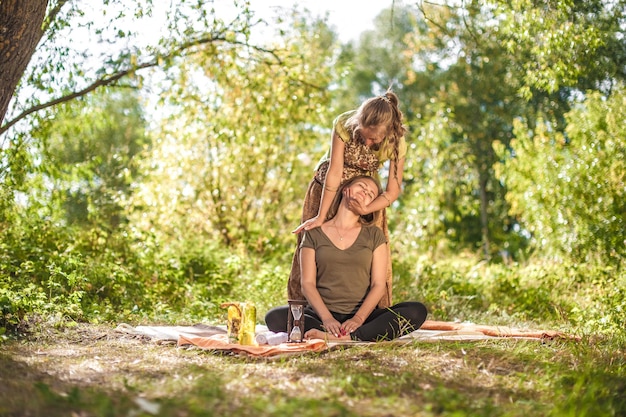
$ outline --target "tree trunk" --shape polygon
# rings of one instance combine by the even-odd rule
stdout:
[[[43,35],[42,25],[46,14],[48,0],[0,0],[0,125],[4,119],[11,99],[17,85],[28,65],[39,41]]]

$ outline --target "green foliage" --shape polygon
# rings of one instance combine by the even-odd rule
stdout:
[[[406,256],[394,259],[394,302],[409,300],[421,300],[428,306],[430,318],[437,320],[467,320],[515,326],[545,327],[549,322],[554,326],[565,326],[572,329],[575,334],[600,334],[610,336],[624,334],[623,317],[626,306],[624,295],[626,290],[626,277],[618,268],[590,263],[541,261],[537,259],[527,263],[493,264],[482,261],[474,254],[464,253],[457,256],[446,256],[437,261],[427,256]]]
[[[609,88],[616,81],[623,81],[625,76],[623,64],[625,58],[622,35],[622,24],[626,11],[623,1],[612,2],[601,0],[579,2],[571,1],[536,2],[529,0],[518,0],[514,1],[496,1],[500,22],[499,27],[504,36],[503,43],[510,53],[522,57],[518,61],[523,71],[524,83],[520,92],[527,97],[531,97],[536,89],[554,93],[566,87],[574,87],[580,90]]]
[[[568,125],[565,136],[551,130],[549,125],[540,123],[534,132],[530,132],[521,121],[517,123],[516,138],[511,145],[511,154],[502,146],[496,147],[504,162],[496,166],[498,175],[508,188],[507,200],[511,203],[512,214],[518,216],[521,226],[532,235],[535,248],[547,255],[565,256],[574,261],[599,259],[618,266],[626,253],[626,206],[624,174],[626,161],[625,131],[624,125],[626,96],[622,88],[607,99],[592,93],[579,108],[573,110],[567,115]]]
[[[229,248],[245,247],[259,253],[279,253],[289,242],[290,232],[299,222],[300,207],[314,164],[326,148],[328,141],[328,127],[332,121],[328,107],[329,97],[328,86],[337,69],[333,66],[333,36],[321,23],[305,27],[296,14],[288,33],[278,41],[285,43],[275,49],[274,55],[262,54],[243,48],[204,49],[180,64],[177,72],[172,75],[175,88],[165,88],[163,95],[164,105],[170,115],[154,133],[156,138],[154,150],[145,156],[143,168],[151,174],[140,185],[133,201],[133,215],[138,229],[155,233],[164,246],[192,237],[200,237],[207,242],[216,241]],[[242,60],[241,55],[254,54],[252,59]]]
[[[394,53],[394,62],[401,62],[404,70],[398,78],[403,82],[400,96],[411,133],[408,138],[410,148],[405,165],[405,190],[399,203],[406,213],[396,224],[399,230],[412,230],[421,238],[413,244],[423,250],[438,250],[446,247],[453,250],[476,249],[482,246],[486,259],[494,257],[502,250],[516,249],[524,244],[511,236],[503,187],[494,177],[492,167],[496,159],[491,144],[497,140],[508,143],[512,136],[512,120],[527,109],[525,103],[516,96],[518,78],[510,56],[501,46],[501,39],[491,10],[473,3],[461,8],[444,5],[424,4],[417,10],[413,8],[401,9],[396,30],[401,32],[397,39],[383,28],[361,38],[360,54],[373,53],[375,58],[381,53],[373,46],[372,39],[387,38],[395,40],[394,47],[386,47],[385,54]],[[381,63],[381,74],[394,73],[393,65]],[[370,83],[376,83],[378,78],[371,78]]]
[[[222,314],[218,304],[226,300],[249,300],[259,303],[259,317],[274,303],[282,302],[287,273],[273,263],[265,264],[242,253],[237,254],[218,245],[209,245],[199,242],[187,242],[172,252],[161,251],[149,241],[137,242],[133,248],[124,230],[112,235],[96,234],[94,230],[83,231],[52,226],[44,221],[32,220],[29,225],[17,224],[3,234],[0,250],[0,328],[15,329],[28,327],[36,317],[51,318],[62,324],[68,320],[108,321],[137,320],[141,318],[158,316],[162,320],[176,320],[182,317],[196,321],[213,321]]]
[[[55,226],[44,220],[22,217],[21,221],[14,224],[2,234],[3,243],[0,249],[0,280],[3,284],[3,305],[2,324],[12,328],[19,327],[29,314],[46,317],[60,316],[61,320],[83,320],[95,313],[102,313],[103,317],[115,313],[114,309],[100,311],[106,305],[124,307],[131,299],[141,299],[143,284],[135,276],[137,265],[120,247],[116,247],[113,239],[98,239],[91,235]],[[33,213],[24,212],[27,217]]]
[[[136,94],[128,91],[118,92],[104,90],[83,100],[63,104],[55,108],[50,118],[31,133],[41,147],[39,151],[41,161],[38,169],[40,177],[38,188],[30,191],[31,199],[48,200],[45,204],[55,216],[69,225],[77,224],[85,228],[93,227],[110,232],[126,222],[123,206],[131,191],[131,184],[140,179],[137,158],[139,153],[149,146],[145,131],[146,124],[140,104]]]

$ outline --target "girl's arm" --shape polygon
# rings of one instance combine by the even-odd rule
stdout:
[[[329,166],[322,191],[318,214],[314,217],[304,222],[293,231],[293,233],[299,233],[304,230],[309,230],[320,226],[324,223],[327,212],[338,190],[343,173],[345,144],[333,128]]]
[[[383,198],[386,196],[390,202],[388,202],[389,205],[395,201],[400,195],[402,191],[401,185],[402,183],[403,173],[405,158],[402,158],[397,161],[393,160],[390,161],[389,172],[389,177],[387,183],[386,189],[384,193],[382,193],[386,195],[377,198],[376,200],[387,199]]]
[[[316,277],[317,273],[316,269],[315,252],[314,248],[301,248],[300,254],[301,276],[301,285],[303,294],[308,302],[318,315],[322,321],[326,331],[338,337],[341,329],[341,324],[334,318],[326,306],[316,286],[317,279]]]
[[[378,211],[390,206],[400,195],[402,190],[401,187],[405,159],[403,158],[398,161],[390,161],[389,177],[386,189],[383,193],[373,200],[366,206],[362,205],[358,200],[351,199],[349,193],[346,197],[348,198],[350,208],[361,215],[363,215]],[[397,175],[394,176],[394,172],[397,165]]]
[[[324,222],[331,204],[339,188],[343,174],[344,160],[345,144],[339,135],[333,129],[333,133],[329,165],[322,192],[320,206],[318,213],[318,218],[322,220],[320,224]]]

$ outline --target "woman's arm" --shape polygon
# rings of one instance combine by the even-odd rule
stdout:
[[[386,283],[388,255],[388,251],[387,244],[382,244],[374,250],[373,255],[371,274],[371,286],[368,294],[353,318],[350,319],[343,323],[341,327],[347,333],[351,333],[361,326],[367,318],[377,306],[380,299],[384,296],[386,289]]]
[[[341,182],[343,171],[345,144],[333,128],[329,165],[322,191],[318,214],[314,217],[304,222],[293,231],[293,233],[299,233],[304,230],[309,230],[320,226],[324,223],[327,212],[337,192]]]
[[[315,250],[311,248],[306,247],[301,249],[300,254],[301,276],[301,285],[303,294],[308,302],[318,315],[322,321],[326,331],[336,336],[340,334],[341,325],[332,315],[326,306],[317,289],[317,275],[315,255]]]

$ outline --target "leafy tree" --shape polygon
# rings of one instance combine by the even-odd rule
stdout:
[[[529,97],[537,90],[553,93],[564,90],[573,89],[584,92],[590,89],[609,93],[614,85],[626,77],[626,48],[624,42],[624,28],[623,23],[626,16],[626,4],[623,0],[613,1],[602,0],[570,1],[563,0],[546,2],[530,0],[517,0],[513,1],[496,1],[503,42],[509,52],[515,56],[524,56],[518,62],[523,72],[524,85],[521,91],[525,97]]]
[[[218,241],[224,246],[249,250],[260,253],[286,255],[285,245],[292,244],[291,230],[298,224],[302,200],[315,163],[327,146],[330,123],[328,86],[338,70],[334,63],[334,49],[335,37],[322,22],[307,23],[304,18],[295,14],[291,30],[282,28],[283,36],[276,39],[273,58],[255,61],[242,58],[250,54],[244,47],[203,51],[179,64],[163,92],[164,108],[169,114],[155,134],[155,147],[146,161],[146,169],[152,172],[135,197],[136,223],[143,231],[155,230],[163,245],[176,245],[187,240],[199,242]]]
[[[623,121],[626,117],[626,93],[621,86],[607,100],[598,92],[590,93],[585,101],[567,114],[568,125],[564,134],[552,130],[548,124],[540,122],[533,134],[521,120],[516,123],[516,138],[511,144],[512,152],[508,152],[504,145],[496,147],[504,162],[497,165],[498,176],[508,187],[507,199],[511,204],[511,212],[518,217],[523,228],[532,235],[533,246],[543,254],[567,258],[575,262],[598,259],[618,265],[626,254],[625,182],[626,162],[626,132]]]
[[[56,203],[63,208],[65,224],[99,228],[110,233],[125,221],[123,210],[125,202],[131,193],[131,184],[139,179],[137,156],[149,146],[145,131],[146,123],[141,105],[133,90],[108,91],[104,90],[84,98],[61,104],[49,112],[50,116],[31,133],[41,146],[39,166],[46,185],[42,192],[51,195],[50,205]]]
[[[413,230],[429,248],[442,238],[458,247],[472,246],[480,241],[487,257],[501,249],[513,250],[523,244],[524,237],[516,232],[516,220],[507,214],[506,190],[494,176],[493,165],[498,159],[492,148],[493,143],[507,143],[513,136],[513,120],[521,116],[533,130],[536,119],[546,120],[555,131],[562,131],[566,124],[564,115],[579,96],[577,89],[589,87],[609,87],[623,76],[621,30],[619,25],[624,9],[621,3],[595,2],[571,4],[567,2],[540,3],[520,1],[506,4],[471,2],[456,6],[444,6],[422,1],[417,6],[422,16],[408,19],[412,8],[403,9],[404,20],[413,22],[414,30],[399,38],[406,48],[403,54],[394,53],[395,62],[404,62],[407,74],[403,79],[402,93],[407,105],[417,117],[409,119],[413,131],[417,132],[407,159],[404,194],[399,204],[404,206],[405,215],[398,219],[399,231]],[[366,77],[376,86],[376,81],[385,70],[378,71],[367,68],[359,73],[358,85],[367,86]],[[371,60],[384,67],[374,48],[362,48],[373,55]],[[381,29],[373,38],[383,38]],[[576,50],[586,51],[576,59]],[[546,71],[537,71],[538,62]],[[384,52],[396,50],[388,45]]]
[[[31,142],[28,132],[31,127],[45,123],[46,114],[43,110],[88,94],[103,86],[144,88],[155,73],[149,69],[168,69],[176,57],[190,55],[201,45],[250,45],[249,51],[267,55],[272,53],[249,44],[248,37],[254,25],[247,2],[234,0],[232,5],[205,0],[192,3],[181,1],[167,5],[145,0],[130,3],[118,0],[110,0],[88,4],[72,0],[58,0],[51,2],[36,0],[15,1],[7,0],[0,5],[3,31],[1,46],[4,55],[14,54],[21,59],[2,60],[0,70],[4,82],[0,83],[0,121],[0,184],[9,193],[23,187],[22,183],[32,161]],[[159,36],[145,37],[145,25],[156,25],[163,28]],[[219,17],[228,6],[233,18],[227,21]]]
[[[624,81],[626,66],[626,49],[623,41],[624,33],[623,22],[626,15],[626,2],[598,0],[580,2],[564,1],[542,2],[521,0],[510,2],[494,1],[495,13],[500,24],[499,29],[501,43],[512,57],[511,64],[515,66],[520,81],[518,94],[529,101],[525,118],[529,128],[534,129],[536,120],[542,120],[550,124],[554,130],[563,131],[566,123],[564,115],[571,109],[571,105],[579,101],[587,91],[598,90],[609,96],[614,85]]]
[[[404,90],[409,100],[408,105],[418,117],[409,120],[415,134],[407,160],[406,190],[401,203],[411,215],[403,217],[401,230],[411,229],[425,238],[423,242],[433,242],[443,239],[456,248],[483,246],[485,258],[489,258],[510,240],[509,220],[502,186],[494,178],[492,168],[496,158],[491,146],[494,141],[508,142],[512,136],[512,119],[525,111],[525,104],[515,94],[519,86],[510,57],[500,45],[500,41],[492,10],[477,3],[464,4],[464,7],[449,7],[425,3],[420,6],[421,19],[414,17],[414,22],[425,22],[415,25],[414,31],[403,38],[406,46],[402,56],[410,56]],[[433,246],[429,243],[424,248]]]
[[[131,3],[115,0],[103,1],[101,5],[90,6],[70,0],[58,0],[49,4],[43,0],[9,1],[1,3],[5,11],[1,16],[7,20],[6,42],[1,43],[5,47],[9,44],[20,52],[15,52],[22,60],[4,60],[2,73],[11,74],[12,78],[1,84],[3,101],[15,96],[12,118],[0,127],[0,134],[27,116],[43,109],[86,94],[101,86],[116,85],[121,79],[134,79],[139,85],[142,79],[141,71],[155,67],[166,67],[172,58],[190,53],[200,44],[231,44],[246,43],[252,26],[250,22],[251,14],[246,2],[232,1],[236,16],[229,22],[219,19],[214,1],[203,0],[190,5],[184,1],[171,3],[168,10],[163,4],[156,8],[151,0],[143,0]],[[159,17],[164,18],[166,30],[160,36],[147,40],[143,33],[141,22],[160,25]],[[0,120],[4,120],[6,108],[0,108]],[[31,56],[32,61],[28,71],[24,73]],[[109,46],[93,48],[93,43]],[[93,21],[100,13],[103,18]],[[40,39],[44,40],[34,49]]]

